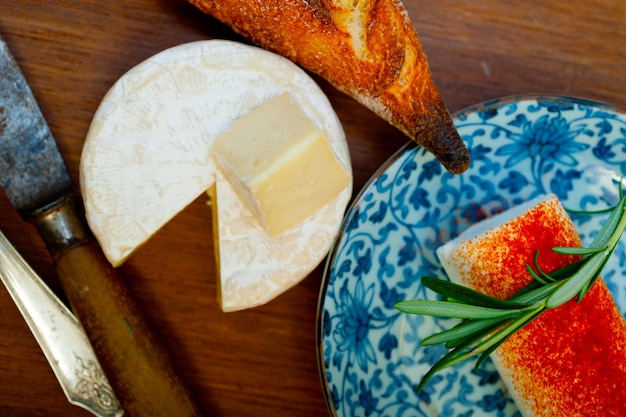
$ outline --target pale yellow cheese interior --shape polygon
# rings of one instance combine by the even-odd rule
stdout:
[[[218,165],[225,173],[234,188],[251,211],[271,235],[278,235],[293,227],[328,203],[350,184],[351,178],[330,147],[329,142],[321,129],[315,126],[290,99],[289,94],[281,94],[259,106],[237,121],[226,131],[216,138],[212,151]]]

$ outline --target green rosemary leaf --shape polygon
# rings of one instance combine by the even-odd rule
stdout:
[[[545,299],[554,292],[555,288],[561,285],[561,281],[556,281],[545,285],[533,285],[532,289],[530,284],[528,285],[522,290],[511,297],[510,299],[515,301],[525,303],[530,305],[535,304]],[[536,282],[531,282],[532,285]]]
[[[507,337],[500,340],[496,342],[490,346],[483,352],[482,352],[478,358],[475,363],[474,370],[478,370],[480,367],[489,356],[509,338],[513,333],[510,333]]]
[[[469,342],[451,350],[432,366],[426,374],[422,378],[416,390],[418,392],[420,392],[431,378],[438,372],[446,368],[462,362],[473,356],[471,352],[471,344]]]
[[[422,378],[419,383],[416,390],[419,394],[432,377],[438,372],[456,363],[458,363],[466,359],[464,353],[460,350],[451,350],[432,366]]]
[[[534,263],[535,267],[539,273],[539,275],[544,279],[538,279],[538,281],[543,283],[544,285],[555,280],[552,276],[544,272],[541,267],[540,267],[538,258],[539,256],[539,250],[536,250],[534,256]],[[527,269],[530,271],[534,278],[534,273],[533,275],[534,270],[527,265],[526,264]]]
[[[550,284],[548,283],[555,280],[554,279],[548,275],[541,274],[537,274],[532,268],[530,265],[527,264],[525,265],[526,269],[533,278],[535,280],[544,285]]]
[[[503,337],[499,338],[496,342],[492,344],[483,351],[477,360],[475,365],[475,369],[478,369],[482,364],[494,351],[519,330],[527,325],[545,311],[544,308],[538,308],[520,317],[515,321],[511,321],[507,327],[511,327]]]
[[[505,322],[507,319],[495,318],[494,319],[474,320],[466,320],[449,329],[439,332],[425,338],[421,342],[421,346],[427,346],[463,340],[468,337],[475,337],[477,333],[496,324]]]
[[[516,319],[510,322],[503,331],[496,332],[481,342],[482,337],[475,339],[470,339],[452,350],[445,355],[434,365],[429,370],[424,376],[417,387],[417,391],[420,392],[431,378],[438,372],[446,368],[462,362],[473,356],[476,356],[489,349],[493,346],[497,344],[498,346],[514,333],[530,321],[529,318],[537,315],[540,308],[527,311]]]
[[[595,248],[575,247],[554,247],[553,250],[556,253],[567,255],[592,255],[601,251],[606,250],[606,247]]]
[[[534,281],[531,281],[524,287],[509,298],[509,301],[513,301],[517,302],[518,299],[523,296],[529,293],[531,293],[535,290],[542,287],[543,285],[537,281],[533,280]]]
[[[507,339],[515,332],[528,323],[528,319],[536,314],[544,308],[539,307],[520,315],[510,322],[503,328],[499,332],[495,333],[475,346],[474,351],[476,354],[481,353],[493,346],[495,344],[503,341]]]
[[[603,262],[598,269],[598,271],[596,275],[589,281],[584,285],[581,288],[581,289],[578,294],[578,301],[582,300],[582,299],[585,295],[587,292],[599,277],[601,272],[608,261],[613,252],[615,248],[613,247],[608,253]]]
[[[550,278],[554,281],[560,281],[564,280],[568,278],[573,274],[586,262],[586,258],[582,258],[572,263],[568,264],[549,273]],[[542,271],[541,274],[549,275]]]
[[[408,300],[395,303],[395,308],[404,313],[443,317],[466,319],[484,319],[513,317],[521,311],[520,309],[501,309],[470,305],[464,303],[432,300]]]
[[[565,303],[573,298],[580,293],[581,289],[587,286],[591,280],[596,278],[609,255],[609,251],[605,251],[586,258],[585,264],[569,278],[563,281],[559,287],[547,298],[546,305],[549,308],[555,308]]]
[[[619,230],[619,224],[624,220],[624,206],[626,203],[626,197],[623,197],[613,210],[600,229],[589,246],[591,248],[605,247],[618,228]],[[620,235],[623,228],[621,226]]]
[[[599,214],[608,213],[614,210],[615,207],[608,207],[608,208],[597,210],[595,210],[591,212],[587,210],[567,209],[565,210],[569,213],[577,215]]]
[[[498,321],[490,326],[486,327],[482,331],[477,331],[473,334],[446,342],[444,345],[447,349],[452,349],[474,343],[475,344],[478,340],[482,340],[483,338],[496,331],[500,328],[507,324],[511,319],[497,319]]]
[[[620,239],[623,232],[626,227],[626,217],[625,213],[626,209],[626,196],[621,201],[619,207],[619,211],[621,214],[618,222],[616,226],[613,230],[613,232],[608,240],[608,244],[610,252],[612,253]]]
[[[537,272],[535,272],[527,263],[526,268],[536,281],[543,285],[547,285],[548,283],[565,279],[572,275],[577,270],[581,267],[584,262],[584,258],[579,259],[579,260],[569,264],[550,273],[544,272],[538,262],[539,251],[536,251],[534,257],[534,265]],[[535,287],[531,286],[528,288],[523,290],[531,290]],[[537,279],[536,275],[541,277]]]
[[[597,277],[588,281],[579,289],[577,298],[577,302],[580,302],[586,294],[587,293],[589,289],[595,281]]]
[[[434,277],[425,276],[421,280],[422,284],[426,287],[446,298],[455,300],[462,303],[472,305],[492,308],[517,309],[527,307],[527,305],[499,299],[461,285],[456,284],[447,280]]]

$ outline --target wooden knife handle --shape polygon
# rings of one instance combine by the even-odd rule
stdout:
[[[194,404],[187,388],[174,371],[170,357],[149,327],[141,312],[131,297],[117,272],[105,258],[99,246],[91,236],[77,212],[75,198],[69,195],[35,213],[32,220],[39,230],[54,259],[56,270],[72,309],[83,326],[103,369],[127,415],[134,417],[149,416],[177,417],[200,416],[198,409]]]

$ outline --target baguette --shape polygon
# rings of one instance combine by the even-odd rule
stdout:
[[[259,46],[289,58],[307,70],[320,75],[341,91],[352,97],[390,123],[433,154],[450,173],[459,174],[467,169],[470,161],[469,152],[458,134],[449,112],[431,75],[427,59],[408,14],[399,0],[362,0],[358,1],[302,0],[190,0],[197,8],[230,26],[233,30]]]
[[[512,336],[490,356],[524,417],[551,417],[626,416],[626,324],[603,279],[599,277],[581,301],[572,300],[557,308],[547,311]],[[437,253],[449,277],[453,281],[495,297],[507,299],[534,279],[525,269],[526,264],[533,265],[535,250],[539,251],[539,262],[543,271],[549,272],[574,261],[573,255],[564,256],[551,251],[554,246],[580,247],[582,243],[569,217],[556,197],[550,195],[496,216],[467,230],[464,234],[440,247]]]

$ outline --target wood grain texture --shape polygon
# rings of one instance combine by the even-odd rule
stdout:
[[[252,310],[227,314],[220,312],[216,299],[211,216],[202,196],[166,226],[119,269],[127,285],[174,357],[175,363],[207,416],[322,416],[328,414],[318,372],[315,342],[316,307],[323,271],[322,265],[300,284],[267,305]],[[405,0],[405,4],[418,31],[434,77],[451,112],[488,99],[520,93],[552,93],[600,100],[626,108],[626,2],[613,0],[530,0],[523,2],[441,0]],[[0,30],[23,70],[48,121],[76,184],[83,140],[97,106],[109,87],[128,69],[161,50],[188,41],[211,38],[241,39],[227,28],[182,0],[80,1],[0,0]],[[87,412],[68,404],[44,357],[4,288],[0,288],[0,416],[89,416]],[[357,192],[386,159],[409,140],[348,97],[318,78],[344,125],[350,143]],[[58,289],[51,260],[34,227],[23,222],[0,191],[0,228],[38,273]]]

